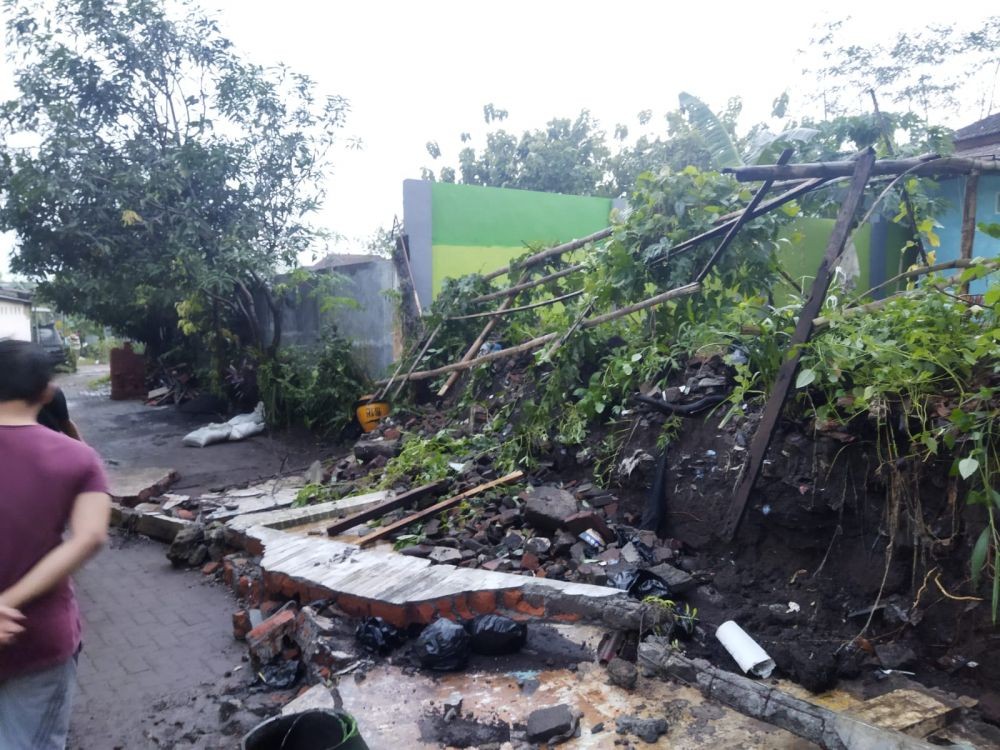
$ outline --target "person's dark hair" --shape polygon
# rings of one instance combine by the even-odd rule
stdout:
[[[0,402],[22,400],[37,404],[42,400],[52,375],[52,367],[48,357],[42,348],[31,342],[8,340],[0,340]]]

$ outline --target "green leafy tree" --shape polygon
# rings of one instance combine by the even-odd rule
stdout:
[[[949,111],[975,101],[983,117],[994,110],[1000,66],[1000,16],[990,16],[976,22],[972,28],[963,28],[958,24],[936,24],[917,31],[898,32],[886,42],[864,45],[848,41],[852,35],[850,17],[820,25],[810,45],[820,54],[820,61],[804,72],[817,78],[826,117],[867,111],[871,89],[888,103],[920,114],[927,121],[935,111]]]
[[[273,291],[276,277],[318,238],[307,217],[322,204],[321,180],[348,107],[342,97],[318,95],[311,80],[284,67],[264,68],[241,59],[214,22],[185,0],[169,4],[160,0],[4,0],[9,58],[16,66],[17,97],[0,107],[0,230],[14,230],[19,238],[11,268],[39,282],[39,290],[66,312],[81,315],[147,343],[155,353],[177,345],[183,333],[199,337],[189,348],[206,346],[220,356],[225,345],[245,341],[272,354],[281,342],[281,306]],[[271,309],[273,335],[267,336],[258,322],[260,301]],[[32,133],[37,147],[15,148],[14,135]]]

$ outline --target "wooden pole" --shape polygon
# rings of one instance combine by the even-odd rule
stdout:
[[[872,170],[872,176],[889,176],[912,170],[916,176],[940,176],[968,174],[973,171],[993,173],[1000,172],[1000,161],[929,155],[910,159],[878,160]],[[733,174],[738,181],[756,181],[768,179],[780,180],[785,179],[832,178],[851,176],[855,164],[851,161],[783,165],[768,165],[728,168],[722,171]]]
[[[963,207],[963,212],[959,259],[971,260],[976,228],[976,216],[979,173],[974,171],[967,176],[966,180]],[[959,294],[968,294],[970,289],[967,281],[959,287]]]
[[[476,297],[470,300],[470,304],[477,304],[502,298],[510,294],[516,293],[551,282],[569,275],[577,271],[583,270],[585,266],[583,263],[569,266],[558,271],[539,278],[533,281],[530,281]]]
[[[742,227],[750,220],[761,201],[773,185],[773,180],[765,180],[761,186],[754,195],[749,203],[731,225],[722,241],[699,273],[695,276],[694,281],[703,282]],[[786,164],[792,156],[793,149],[785,148],[777,161],[778,166]]]
[[[560,333],[552,332],[512,347],[489,353],[468,361],[462,361],[431,370],[411,373],[407,380],[419,380],[433,378],[452,372],[466,370],[476,366],[515,355],[538,348],[559,338]],[[583,321],[581,325],[585,328],[594,327],[676,298],[697,293],[701,288],[700,284],[692,283],[665,292],[638,303]]]
[[[428,495],[437,493],[445,487],[447,483],[442,480],[423,485],[408,491],[375,507],[339,519],[327,528],[328,535],[335,536],[358,525],[381,517],[390,511],[405,507]]]
[[[423,346],[420,352],[411,364],[406,376],[402,379],[393,394],[393,399],[397,399],[408,378],[409,374],[413,372],[423,357],[438,333],[441,329],[442,325],[440,323],[428,337]],[[392,385],[390,380],[390,384],[386,386],[386,391]]]
[[[491,280],[500,276],[508,274],[513,270],[524,270],[545,260],[583,247],[587,244],[609,238],[614,228],[608,227],[588,236],[545,249],[520,261],[486,274],[482,278],[486,280]]]
[[[498,321],[498,317],[492,317],[487,322],[478,336],[463,356],[461,362],[468,362],[473,360],[480,350],[487,337],[494,328]],[[453,384],[458,380],[461,371],[455,370],[437,392],[437,396],[440,398],[444,397]],[[500,305],[495,312],[502,314],[510,308],[516,298],[516,294],[511,294]]]
[[[584,290],[580,289],[557,297],[503,310],[499,309],[496,310],[451,317],[449,320],[462,320],[486,317],[501,316],[529,310],[558,303],[570,299],[574,298],[582,294]]]
[[[839,213],[824,256],[817,271],[809,296],[801,309],[785,360],[781,365],[750,448],[747,463],[721,527],[721,537],[727,541],[733,538],[743,518],[753,486],[758,476],[786,400],[791,388],[801,354],[801,345],[809,340],[813,327],[813,320],[818,314],[826,297],[838,260],[846,244],[875,162],[874,150],[868,149],[854,162],[854,174],[846,197]]]
[[[498,479],[479,485],[438,503],[377,530],[359,540],[357,545],[364,547],[405,528],[421,520],[433,516],[458,504],[462,501],[498,486],[516,481],[524,477],[524,472],[517,470]]]

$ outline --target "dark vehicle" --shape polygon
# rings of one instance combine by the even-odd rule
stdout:
[[[66,343],[54,326],[40,326],[36,327],[36,341],[46,352],[51,362],[55,366],[67,362],[68,356]]]

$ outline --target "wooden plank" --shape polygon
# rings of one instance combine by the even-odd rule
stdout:
[[[524,472],[518,470],[492,481],[479,485],[438,503],[389,525],[378,529],[372,533],[359,540],[358,545],[364,547],[426,518],[433,516],[458,504],[463,500],[472,497],[495,487],[513,482],[523,478]]]
[[[845,247],[875,161],[874,151],[868,148],[855,163],[855,169],[848,193],[839,213],[824,256],[817,271],[809,296],[799,313],[798,321],[785,358],[779,370],[749,450],[747,463],[721,527],[720,538],[731,540],[742,521],[753,486],[758,476],[786,400],[791,389],[801,354],[800,348],[811,336],[814,318],[818,316],[834,274],[836,264]]]
[[[976,229],[976,214],[979,176],[979,172],[971,172],[966,179],[963,207],[963,212],[959,258],[965,260],[971,259]],[[959,287],[960,294],[968,294],[970,285],[966,282]]]
[[[408,491],[373,508],[356,513],[338,520],[327,528],[328,535],[335,536],[358,525],[383,516],[387,513],[396,509],[403,508],[427,495],[433,494],[447,485],[444,480],[426,484]]]

